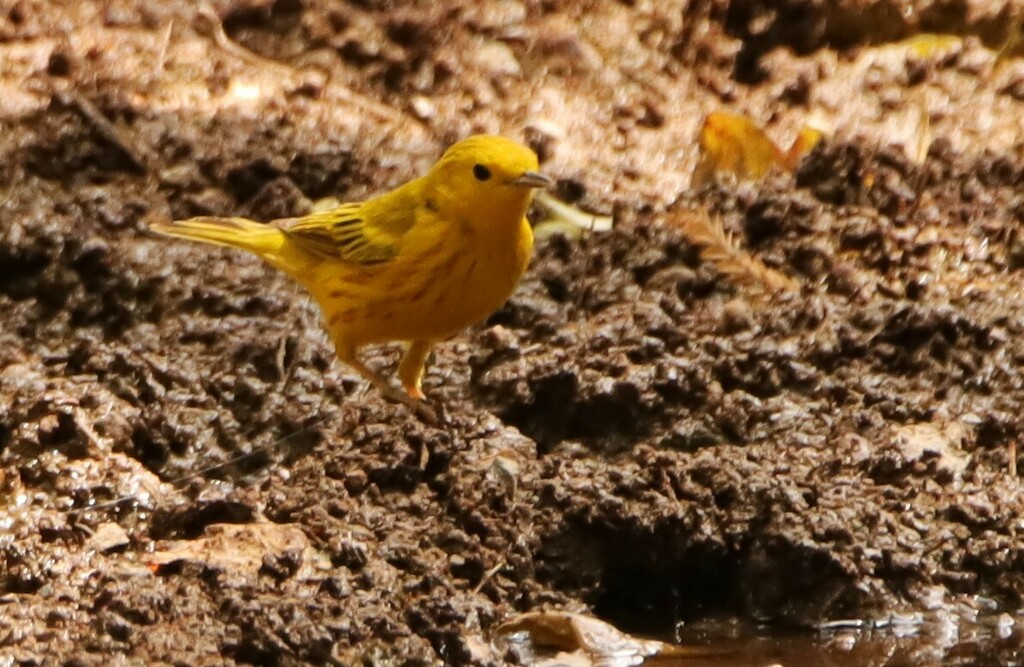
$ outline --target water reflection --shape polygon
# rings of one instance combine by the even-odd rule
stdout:
[[[921,667],[960,665],[1007,666],[1024,664],[1024,614],[994,614],[968,619],[952,614],[909,614],[875,622],[843,621],[828,624],[817,631],[780,632],[776,629],[745,625],[727,621],[709,621],[689,624],[680,628],[678,639],[683,646],[705,646],[712,652],[708,656],[684,660],[688,667],[780,666],[789,667]],[[656,663],[662,665],[685,663],[676,661]]]

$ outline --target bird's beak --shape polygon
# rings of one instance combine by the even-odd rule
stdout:
[[[551,178],[540,172],[536,171],[526,171],[516,178],[510,181],[509,184],[515,186],[529,188],[545,188],[551,186],[554,182]]]

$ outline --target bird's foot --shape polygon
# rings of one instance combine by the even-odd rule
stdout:
[[[424,398],[415,402],[414,411],[421,420],[432,426],[436,426],[447,423],[447,417],[444,413],[443,407],[439,405],[435,407]]]
[[[434,425],[447,422],[447,416],[445,415],[441,405],[432,405],[423,392],[417,382],[415,385],[404,385],[405,395],[405,400],[409,402],[416,414],[425,422]]]
[[[383,394],[388,400],[405,405],[425,423],[435,426],[442,422],[443,416],[427,399],[421,391],[416,396],[411,392],[398,390],[390,385],[386,385],[381,388]]]
[[[378,389],[385,399],[405,405],[424,422],[431,425],[441,424],[437,410],[428,402],[418,385],[418,380],[414,383],[404,387],[404,391],[398,389],[387,381],[381,378],[368,367],[357,359],[353,353],[341,358],[372,385]]]

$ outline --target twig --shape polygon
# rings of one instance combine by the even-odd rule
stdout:
[[[472,589],[472,593],[478,594],[482,589],[507,563],[505,557],[502,557],[499,563],[484,573],[479,583]]]
[[[72,411],[72,418],[74,423],[79,430],[96,449],[103,452],[108,452],[112,449],[109,440],[100,436],[96,431],[84,410],[79,407],[75,407]]]
[[[930,115],[928,111],[926,100],[922,94],[917,101],[917,125],[912,152],[911,159],[915,167],[915,171],[911,178],[911,185],[915,193],[914,200],[906,219],[913,219],[916,215],[923,199],[928,173],[924,167],[932,142],[932,134],[930,120]]]
[[[275,363],[279,378],[279,388],[283,388],[287,383],[289,374],[285,362],[287,355],[287,348],[288,334],[286,333],[280,337],[275,356]]]
[[[295,67],[260,55],[233,41],[224,30],[223,23],[213,8],[207,3],[203,3],[199,9],[199,15],[204,17],[211,22],[213,39],[220,48],[233,55],[252,64],[269,67],[293,75],[299,72]],[[356,93],[346,87],[337,87],[344,92],[344,100],[359,106],[362,110],[373,114],[381,120],[390,121],[408,121],[407,117],[382,104],[377,103]],[[325,75],[324,71],[317,73]]]
[[[253,64],[294,72],[294,68],[288,65],[262,56],[233,41],[227,34],[223,26],[223,22],[212,7],[207,3],[203,3],[198,10],[199,15],[210,21],[212,29],[212,35],[215,42],[221,49]]]
[[[106,118],[102,113],[91,101],[72,91],[54,92],[54,97],[61,105],[76,110],[101,135],[103,139],[117,148],[129,161],[134,169],[143,174],[148,171],[147,160],[145,156],[124,133]]]
[[[154,72],[158,74],[163,72],[170,40],[174,25],[173,17],[168,23],[161,38],[160,48],[158,52],[157,59],[154,70]]]

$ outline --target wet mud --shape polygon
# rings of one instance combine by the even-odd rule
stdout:
[[[1023,501],[1016,472],[1024,388],[1024,199],[1024,160],[1019,143],[1018,65],[993,66],[990,45],[1005,38],[986,13],[945,16],[927,2],[896,33],[860,26],[841,43],[833,36],[845,14],[801,16],[822,26],[810,43],[794,44],[795,14],[779,11],[767,33],[751,3],[533,3],[215,2],[204,8],[173,2],[0,2],[0,365],[0,652],[12,664],[105,664],[115,657],[144,664],[515,664],[525,660],[492,633],[515,612],[554,609],[592,613],[628,631],[665,638],[718,617],[802,630],[845,619],[886,619],[902,613],[964,620],[1018,610],[1024,603]],[[446,418],[435,426],[386,401],[335,360],[315,307],[290,280],[243,253],[157,238],[146,229],[155,220],[205,214],[274,218],[304,213],[320,197],[358,199],[418,174],[453,140],[475,130],[522,137],[538,150],[561,198],[616,217],[614,231],[541,239],[530,271],[509,303],[482,324],[437,348],[423,387]],[[836,130],[789,175],[687,188],[701,113],[742,102],[784,134],[816,110],[832,114]],[[750,255],[797,281],[797,290],[776,293],[737,283],[702,256],[679,222],[698,207],[714,216]],[[861,66],[857,50],[937,26],[966,37],[956,53]],[[887,122],[935,93],[927,152],[917,160],[900,145],[906,131]],[[370,366],[394,367],[399,351],[384,346],[365,351]],[[833,103],[838,79],[864,94],[849,110]],[[985,654],[995,661],[1018,650],[1008,640]],[[986,132],[969,99],[988,100]]]

